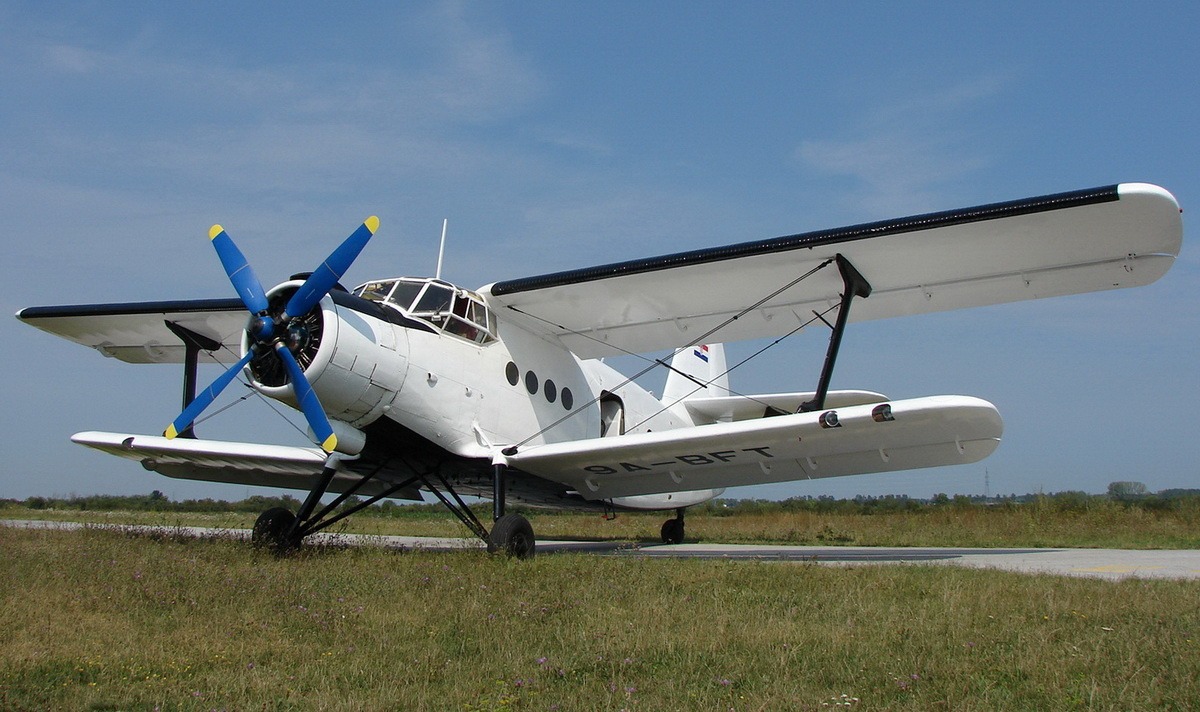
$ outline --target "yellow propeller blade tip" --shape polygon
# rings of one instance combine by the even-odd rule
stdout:
[[[178,436],[178,432],[173,424],[170,424],[164,433],[164,435],[168,440],[173,439]]]
[[[335,451],[337,444],[337,438],[335,434],[331,434],[321,445],[322,449],[327,453],[331,453]]]
[[[369,216],[364,222],[364,224],[373,235],[378,229],[379,225],[379,218],[376,216]]]
[[[215,239],[220,233],[224,232],[223,227],[219,224],[214,224],[209,231],[209,236],[210,240]]]

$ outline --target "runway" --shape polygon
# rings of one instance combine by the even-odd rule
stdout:
[[[772,561],[831,565],[926,564],[949,565],[1037,574],[1049,574],[1118,580],[1127,578],[1200,580],[1200,550],[1133,550],[1087,549],[896,547],[747,545],[697,542],[674,545],[622,542],[561,541],[538,541],[537,555],[576,553],[595,555],[655,558],[661,557]],[[319,533],[305,540],[313,544],[353,546],[372,545],[401,550],[448,551],[482,549],[484,544],[476,539],[338,534]],[[0,520],[0,524],[20,528],[74,530],[87,527],[108,528],[200,537],[226,537],[249,539],[250,531],[193,527],[168,527],[103,525],[27,520]]]

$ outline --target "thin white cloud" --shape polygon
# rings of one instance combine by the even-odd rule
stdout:
[[[978,153],[971,139],[972,132],[964,125],[971,112],[1000,92],[1005,84],[1001,78],[987,78],[925,95],[879,106],[862,116],[846,137],[802,140],[794,155],[803,165],[817,173],[851,179],[852,185],[842,199],[876,217],[896,216],[945,206],[943,196],[956,182],[988,165],[989,158]]]

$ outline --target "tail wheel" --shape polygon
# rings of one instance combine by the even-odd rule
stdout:
[[[664,522],[661,529],[661,539],[663,543],[670,544],[679,544],[683,542],[685,532],[684,521],[680,518],[672,518]]]

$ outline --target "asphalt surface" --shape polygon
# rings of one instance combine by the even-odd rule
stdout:
[[[571,552],[615,556],[758,560],[811,563],[829,565],[925,564],[951,565],[1029,573],[1090,577],[1114,580],[1129,578],[1200,580],[1200,550],[1026,549],[918,547],[798,546],[686,543],[678,545],[574,541],[540,541],[536,547],[539,555]],[[319,533],[305,540],[310,543],[347,546],[372,545],[403,550],[443,551],[481,549],[484,543],[474,539],[336,534]],[[249,539],[250,531],[203,528],[103,525],[103,527],[199,537],[220,536]],[[100,525],[26,520],[0,520],[1,525],[25,528],[71,530]]]

